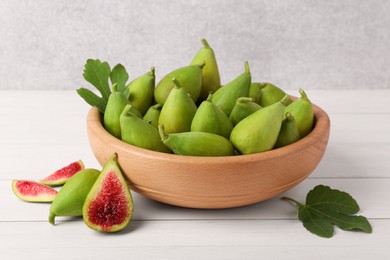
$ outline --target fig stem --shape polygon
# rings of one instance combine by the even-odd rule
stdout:
[[[161,110],[162,106],[162,105],[158,103],[158,104],[153,105],[152,108],[156,110]]]
[[[199,64],[199,66],[202,70],[206,64],[206,63],[204,60],[203,62]]]
[[[55,219],[56,215],[52,212],[50,211],[48,219],[48,222],[53,225],[55,225]]]
[[[286,94],[282,99],[280,102],[285,106],[286,106],[290,97],[288,97],[290,96]]]
[[[303,89],[299,89],[299,93],[301,94],[301,99],[305,100],[309,100],[307,96],[307,95]]]
[[[173,84],[174,82],[174,87],[177,88],[182,88],[182,86],[178,80],[174,77],[173,79],[172,77]]]
[[[162,124],[161,123],[158,127],[158,130],[162,141],[166,140],[168,137],[169,136],[165,133],[164,129],[164,125]]]
[[[155,75],[155,67],[151,67],[150,71],[149,72],[150,75],[154,77]]]
[[[240,103],[253,102],[254,100],[254,98],[246,97],[239,97],[238,99],[237,97],[236,103]]]
[[[244,64],[245,69],[245,73],[250,74],[251,74],[249,65],[248,61],[245,61]]]
[[[289,112],[285,112],[287,113],[285,115],[287,120],[289,121],[293,121],[294,120],[294,116]]]
[[[202,40],[201,38],[201,41],[204,46],[204,48],[210,48],[210,46],[207,41],[207,40],[203,38]]]
[[[212,102],[213,94],[213,92],[209,92],[208,96],[206,100],[206,101],[211,102]]]
[[[117,83],[114,83],[112,86],[112,92],[117,92]]]

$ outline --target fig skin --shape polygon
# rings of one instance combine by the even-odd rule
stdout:
[[[147,110],[147,111],[143,117],[144,120],[148,122],[155,127],[158,128],[158,122],[162,107],[162,105],[160,104],[156,104],[152,106]]]
[[[120,115],[124,108],[129,102],[125,96],[122,92],[117,91],[117,84],[112,85],[112,92],[109,97],[108,100],[107,104],[103,117],[103,124],[105,129],[112,135],[119,139],[120,139],[121,135],[120,124],[119,119]]]
[[[156,102],[162,105],[164,105],[169,96],[171,91],[174,87],[174,83],[172,82],[172,78],[176,78],[181,84],[187,93],[189,93],[194,103],[196,103],[201,91],[202,85],[202,69],[205,64],[204,63],[200,65],[191,65],[177,69],[169,73],[162,78],[157,85],[154,92],[154,97]]]
[[[227,116],[229,116],[235,105],[237,98],[242,97],[248,97],[249,95],[251,80],[251,75],[249,65],[247,61],[244,62],[245,72],[236,77],[235,79],[218,89],[214,94],[213,99],[213,103],[215,104],[223,110]]]
[[[68,180],[65,184],[60,190],[51,205],[48,219],[49,223],[55,225],[55,216],[82,216],[82,208],[86,197],[99,175],[100,171],[93,169],[89,169],[87,168],[77,173]]]
[[[283,118],[286,103],[289,97],[286,95],[282,100],[270,106],[260,109],[241,121],[233,128],[230,139],[236,149],[242,154],[250,154],[262,152],[270,150],[274,147],[279,134]]]
[[[174,87],[171,91],[166,101],[161,110],[158,124],[164,124],[166,133],[173,133],[186,132],[190,131],[192,121],[195,114],[197,110],[195,103],[187,93],[178,79],[174,78],[172,80]]]
[[[144,120],[131,113],[131,105],[127,105],[123,111],[120,117],[121,136],[121,140],[129,144],[146,149],[156,151],[167,153],[171,152],[162,142],[159,135],[157,128],[152,125]]]
[[[239,122],[248,116],[252,114],[258,110],[262,108],[261,106],[256,103],[255,104],[255,99],[251,98],[243,97],[239,97],[241,98],[238,98],[234,107],[228,119],[232,122],[233,126],[237,125]]]
[[[278,138],[275,144],[274,148],[279,148],[293,143],[299,140],[300,138],[299,134],[299,130],[294,118],[294,117],[291,113],[287,112],[285,115],[285,118],[282,123]]]
[[[125,96],[128,96],[129,103],[132,105],[143,115],[145,114],[149,107],[153,104],[154,100],[155,76],[155,69],[153,66],[150,71],[139,77],[130,82],[127,86],[125,90]]]
[[[201,132],[187,132],[167,134],[164,131],[164,126],[159,124],[159,130],[161,138],[164,144],[168,146],[174,153],[179,155],[196,156],[230,156],[234,155],[234,148],[231,142],[227,139],[219,135],[211,133]]]
[[[298,127],[299,133],[300,138],[302,138],[309,134],[312,130],[314,123],[314,115],[313,111],[312,104],[308,97],[303,89],[299,89],[299,93],[301,94],[301,97],[297,99],[286,107],[285,112],[289,112],[293,115],[295,120]]]
[[[208,98],[208,94],[211,92],[214,92],[221,87],[220,75],[214,51],[205,38],[201,40],[203,46],[197,53],[193,59],[190,65],[196,65],[194,64],[200,65],[204,64],[204,67],[202,69],[202,86],[200,94],[198,99],[198,103],[200,103]]]
[[[233,126],[229,119],[223,111],[212,102],[213,93],[210,93],[207,99],[201,103],[196,112],[191,124],[191,132],[204,132],[217,134],[229,139]]]

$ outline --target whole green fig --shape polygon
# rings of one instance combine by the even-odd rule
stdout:
[[[224,111],[227,116],[229,116],[235,105],[237,98],[242,97],[248,97],[250,88],[251,80],[251,76],[248,62],[247,61],[244,63],[245,67],[245,72],[240,75],[233,80],[217,90],[213,96],[213,103],[219,107]]]
[[[258,110],[241,121],[233,128],[230,139],[236,149],[242,154],[251,154],[271,150],[274,146],[278,137],[282,122],[286,103],[288,98],[287,94],[281,101],[269,106]]]
[[[279,101],[283,98],[285,97],[286,93],[281,89],[273,84],[269,83],[260,83],[261,85],[261,93],[259,101],[259,104],[263,107],[265,107],[273,104]],[[290,98],[287,101],[287,105],[292,102]]]
[[[220,76],[218,67],[214,52],[206,40],[207,39],[202,39],[203,46],[198,52],[192,60],[191,65],[196,65],[194,64],[200,65],[204,64],[202,71],[202,87],[199,98],[198,98],[200,102],[206,100],[210,92],[215,92],[219,88],[221,84],[220,80]]]
[[[192,121],[191,126],[191,132],[205,132],[217,134],[222,136],[229,139],[233,126],[229,119],[223,111],[218,107],[212,103],[212,98],[213,94],[209,94],[208,99],[202,102],[198,108]]]
[[[95,169],[83,169],[71,177],[64,185],[60,190],[51,205],[50,210],[49,219],[49,223],[55,225],[55,216],[82,216],[82,210],[85,199],[98,177],[101,172]]]
[[[252,98],[245,97],[242,97],[238,98],[234,107],[228,119],[232,122],[233,126],[237,125],[239,122],[251,114],[255,112],[260,109],[262,107],[253,101],[256,101]]]
[[[306,135],[310,133],[313,127],[314,119],[314,115],[312,106],[311,102],[308,98],[304,90],[300,89],[299,91],[301,95],[302,96],[298,99],[297,99],[290,104],[286,107],[286,112],[287,112],[291,113],[294,117],[299,131],[300,138],[302,138],[306,136]]]
[[[185,91],[189,93],[195,104],[200,94],[202,86],[202,69],[205,64],[204,63],[200,65],[192,65],[180,68],[173,71],[169,73],[160,80],[155,89],[154,94],[155,99],[157,103],[164,105],[170,93],[174,86],[174,83],[172,82],[172,78],[176,78],[181,84]]]
[[[112,91],[108,99],[107,105],[103,116],[103,124],[105,129],[112,135],[119,139],[121,135],[120,128],[119,118],[121,113],[124,108],[129,102],[126,98],[122,92],[117,91],[117,86],[115,83],[112,87]]]
[[[166,133],[171,133],[186,132],[190,131],[191,125],[192,120],[196,112],[197,108],[194,102],[184,89],[179,81],[175,78],[173,78],[174,87],[171,91],[166,101],[161,110],[159,118],[159,125],[164,123]]]
[[[201,132],[187,132],[167,134],[164,131],[164,126],[159,124],[159,130],[161,138],[164,144],[172,150],[176,154],[180,155],[195,156],[230,156],[234,155],[234,148],[231,142],[227,139],[219,135],[211,133]]]
[[[149,123],[130,112],[131,105],[127,105],[123,111],[120,117],[121,133],[121,137],[122,141],[135,146],[146,149],[161,152],[170,153],[170,151],[161,141],[157,128],[153,126]]]
[[[299,132],[297,125],[293,116],[291,113],[287,112],[285,115],[285,118],[282,123],[278,138],[275,144],[274,148],[279,148],[293,143],[299,140],[300,139]]]
[[[260,104],[260,100],[262,92],[263,85],[261,84],[263,83],[253,82],[252,82],[250,86],[249,97],[254,99],[254,103],[255,102],[258,104]]]
[[[157,128],[158,126],[158,122],[160,114],[162,107],[162,105],[160,104],[155,104],[148,109],[143,118],[146,121],[152,123],[150,124]]]
[[[154,100],[155,78],[155,70],[153,66],[150,71],[143,75],[137,78],[128,84],[125,91],[128,95],[128,99],[133,106],[143,115],[144,115],[149,107],[153,104]]]

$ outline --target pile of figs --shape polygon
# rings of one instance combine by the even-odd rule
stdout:
[[[313,128],[314,116],[311,103],[304,91],[300,88],[301,97],[294,100],[280,88],[270,83],[253,82],[248,62],[244,62],[244,72],[225,85],[221,86],[219,70],[214,52],[205,39],[202,39],[203,47],[197,52],[190,65],[176,69],[167,74],[155,86],[155,69],[135,79],[119,90],[117,84],[113,84],[103,112],[103,125],[110,134],[125,142],[142,148],[160,152],[194,156],[228,156],[258,153],[285,146],[297,141],[307,135]]]

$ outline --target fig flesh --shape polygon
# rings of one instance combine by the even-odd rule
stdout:
[[[59,169],[42,180],[39,182],[42,184],[50,186],[57,186],[65,184],[68,180],[78,172],[84,169],[84,165],[82,161],[78,159],[78,161],[73,162],[68,165],[63,167],[64,168]]]
[[[125,180],[117,160],[117,155],[115,152],[106,162],[99,176],[87,196],[83,206],[83,218],[88,227],[95,230],[105,232],[116,232],[125,228],[130,222],[134,207],[132,197],[128,185]]]
[[[12,189],[15,195],[22,200],[29,202],[52,202],[56,196],[58,192],[54,189],[50,187],[43,184],[41,184],[37,182],[24,180],[13,180],[12,185]]]

